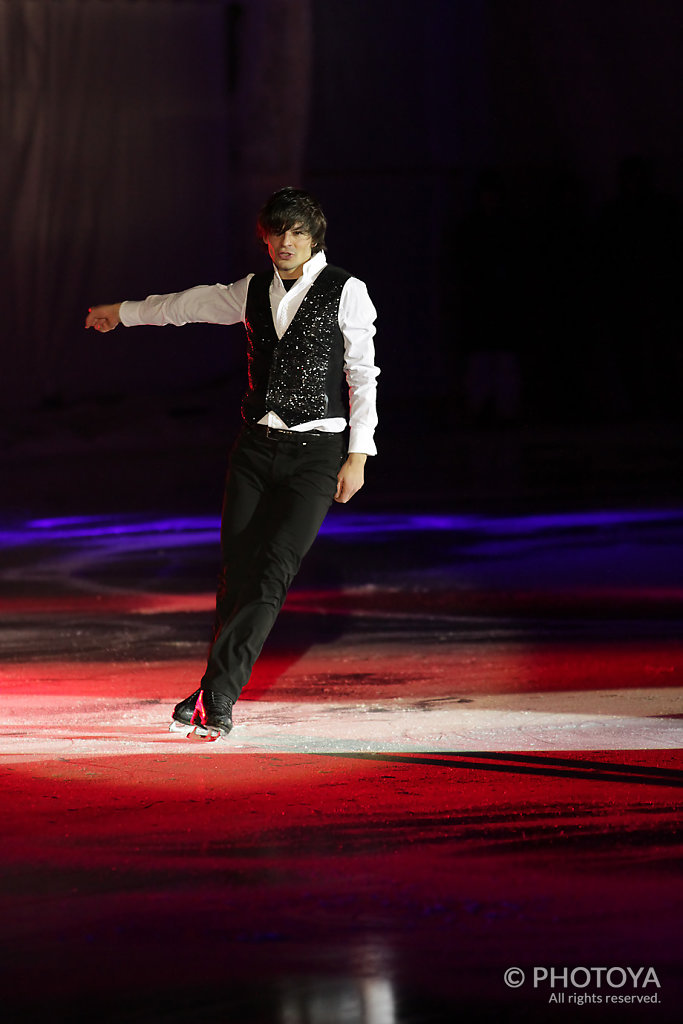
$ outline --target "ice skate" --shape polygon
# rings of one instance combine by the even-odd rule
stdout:
[[[195,709],[201,690],[197,689],[196,691],[184,700],[178,703],[174,709],[172,716],[172,721],[169,727],[169,731],[182,733],[188,737],[194,733],[203,737],[207,735],[206,731],[202,726],[197,727],[193,720]]]
[[[197,699],[191,723],[196,727],[197,735],[204,735],[211,739],[218,739],[222,737],[227,737],[233,726],[232,717],[231,717],[233,702],[224,694],[208,690],[201,690]]]

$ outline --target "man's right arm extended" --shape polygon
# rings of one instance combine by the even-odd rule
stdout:
[[[86,328],[91,327],[103,333],[112,330],[120,323],[126,326],[151,325],[161,326],[170,325],[180,326],[194,321],[227,325],[243,321],[248,287],[252,274],[230,285],[200,285],[184,291],[162,295],[151,295],[143,301],[128,301],[112,304],[98,305],[91,308],[85,322]]]

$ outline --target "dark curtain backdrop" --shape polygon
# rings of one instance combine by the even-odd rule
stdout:
[[[447,224],[466,211],[478,168],[495,163],[509,176],[521,204],[532,202],[542,168],[560,162],[579,175],[594,208],[614,193],[617,160],[635,151],[653,159],[662,188],[676,194],[681,183],[680,20],[675,0],[427,0],[417,6],[382,0],[259,0],[231,3],[214,0],[0,0],[0,216],[2,225],[1,398],[4,406],[112,393],[159,393],[207,384],[242,364],[240,333],[197,328],[189,332],[119,331],[101,341],[80,327],[88,304],[241,276],[260,260],[252,239],[254,214],[265,194],[284,183],[303,183],[319,194],[330,218],[330,257],[367,280],[380,311],[379,345],[386,393],[439,392],[442,382],[443,283],[453,255]]]
[[[263,195],[286,180],[300,180],[309,90],[310,19],[307,4],[273,0],[244,5],[176,0],[0,0],[0,213],[3,238],[0,397],[4,405],[105,393],[152,392],[201,384],[242,358],[242,347],[215,333],[198,345],[191,329],[181,337],[157,331],[117,332],[101,339],[81,328],[88,304],[228,279],[244,272],[245,259],[253,257],[253,209]],[[243,210],[250,210],[248,230]]]

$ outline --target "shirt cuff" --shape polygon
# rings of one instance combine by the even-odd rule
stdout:
[[[141,303],[134,301],[126,300],[121,303],[119,311],[119,317],[120,321],[124,327],[137,326],[141,326],[142,322],[140,319],[138,310]]]
[[[369,456],[373,456],[377,454],[376,446],[373,437],[373,430],[369,428],[360,426],[350,427],[350,433],[348,449],[348,453],[361,453]]]

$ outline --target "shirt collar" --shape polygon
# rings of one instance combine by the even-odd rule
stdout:
[[[303,266],[303,271],[302,276],[298,280],[302,280],[307,283],[311,283],[312,279],[323,269],[326,264],[326,256],[324,250],[321,250],[310,258]],[[274,267],[276,277],[281,283],[282,280],[276,267]]]

